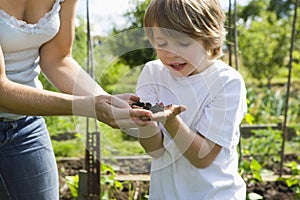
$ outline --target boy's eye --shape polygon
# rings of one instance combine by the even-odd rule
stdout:
[[[163,47],[167,45],[167,43],[157,43],[157,47]]]
[[[191,43],[192,42],[179,42],[179,45],[184,47],[188,47]]]
[[[157,47],[162,47],[167,46],[167,42],[157,41],[155,42]]]

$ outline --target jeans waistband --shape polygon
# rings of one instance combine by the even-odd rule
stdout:
[[[0,122],[10,122],[17,121],[21,119],[26,118],[24,116],[22,117],[14,118],[10,118],[0,117]]]

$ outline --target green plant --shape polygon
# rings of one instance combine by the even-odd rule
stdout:
[[[102,123],[99,128],[101,133],[101,156],[104,157],[111,157],[116,155],[121,156],[144,155],[145,153],[144,149],[141,146],[137,140],[124,140],[124,134],[121,130],[117,129],[113,129],[106,125]]]
[[[59,134],[67,132],[73,132],[76,130],[75,126],[75,122],[73,117],[71,116],[45,116],[44,118],[47,125],[48,130],[51,136],[52,135]]]
[[[79,137],[74,138],[76,139],[62,141],[58,141],[52,140],[52,144],[54,151],[56,157],[84,157],[85,147],[84,145]]]
[[[277,130],[268,129],[264,130],[265,129],[259,129],[261,130],[257,130],[253,131],[253,136],[242,140],[243,151],[243,155],[250,156],[250,155],[256,158],[259,163],[264,167],[274,162],[278,162],[280,159],[280,155],[277,153],[280,152],[281,146],[281,142],[282,138],[281,131]]]
[[[279,83],[277,84],[282,86],[278,87],[274,86],[272,89],[262,88],[256,87],[252,85],[247,88],[248,113],[250,113],[253,118],[251,120],[252,123],[264,123],[268,124],[273,123],[282,123],[285,110],[286,106],[285,104],[286,96],[286,86],[284,81],[277,82]],[[288,123],[293,124],[298,123],[300,119],[300,113],[299,102],[300,98],[298,94],[297,87],[298,87],[296,81],[291,87],[291,91],[290,95],[288,115]]]
[[[123,184],[120,182],[116,180],[115,181],[116,174],[115,170],[110,166],[102,162],[101,165],[101,199],[104,200],[108,200],[110,199],[109,194],[112,190],[122,190],[123,188]]]
[[[262,181],[261,173],[262,167],[258,161],[256,159],[252,158],[250,161],[245,159],[241,161],[239,168],[240,172],[240,173],[244,179],[247,183],[247,184],[252,183],[258,182]]]
[[[291,169],[292,175],[288,177],[280,178],[278,179],[280,180],[284,180],[288,187],[293,189],[295,192],[297,197],[300,197],[300,166],[296,161],[292,161],[290,162],[285,164],[285,166]],[[299,155],[298,160],[300,160],[300,156]]]
[[[64,179],[66,183],[70,189],[72,197],[76,197],[78,196],[78,192],[79,176],[77,175],[73,176],[66,176]]]
[[[260,91],[259,92],[257,88],[249,87],[248,90],[248,106],[249,112],[254,118],[253,122],[256,123],[277,123],[282,122],[282,119],[285,107],[284,102],[285,98],[286,97],[280,93],[283,93],[279,90],[274,91],[266,88]]]
[[[102,162],[101,165],[101,200],[111,200],[110,193],[114,191],[120,191],[123,189],[123,185],[124,184],[119,181],[115,180],[116,174],[116,173],[112,166],[110,166]],[[64,180],[70,189],[72,197],[77,197],[78,195],[79,175],[74,175],[76,176],[68,176],[64,177]],[[132,187],[131,183],[128,182],[130,188]],[[131,196],[133,195],[132,191],[131,193],[130,192]],[[129,192],[133,190],[131,188]]]

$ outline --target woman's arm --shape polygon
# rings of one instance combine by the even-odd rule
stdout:
[[[65,0],[61,5],[60,17],[61,19],[61,25],[58,34],[50,41],[42,46],[40,50],[40,64],[42,71],[48,79],[55,86],[61,91],[70,94],[82,96],[82,95],[89,96],[95,96],[94,103],[90,102],[90,106],[87,105],[92,113],[97,119],[113,127],[134,127],[138,125],[144,126],[144,125],[149,123],[140,119],[140,116],[145,116],[150,118],[151,114],[150,112],[142,110],[132,110],[128,102],[134,100],[134,96],[130,95],[124,94],[117,97],[109,95],[82,69],[72,56],[72,47],[74,38],[75,30],[74,22],[77,0]],[[86,106],[82,105],[81,101],[73,103],[73,110],[76,114],[86,110]],[[96,106],[91,108],[91,105]]]
[[[52,83],[59,89],[67,94],[58,93],[29,87],[8,80],[5,73],[5,64],[2,50],[0,45],[0,111],[24,115],[39,115],[43,116],[54,115],[73,115],[93,117],[115,128],[126,127],[136,127],[137,125],[144,126],[150,122],[139,119],[142,117],[151,118],[151,112],[143,110],[135,110],[131,109],[128,103],[120,98],[109,95],[86,73],[80,67],[76,61],[71,57],[71,52],[74,35],[74,21],[76,0],[66,0],[62,3],[61,16],[61,24],[59,32],[53,39],[42,46],[40,50],[40,64],[43,71]],[[130,95],[122,95],[123,99],[127,100],[132,99]]]
[[[74,38],[75,30],[75,23],[74,25],[75,13],[77,4],[77,0],[65,0],[61,5],[60,17],[61,23],[59,31],[57,35],[50,41],[42,46],[40,50],[40,66],[42,71],[51,83],[55,86],[61,91],[65,93],[77,95],[93,95],[108,94],[86,73],[72,57],[72,47]]]
[[[72,114],[72,104],[73,98],[72,96],[33,88],[16,83],[13,82],[8,79],[5,73],[5,66],[3,54],[2,50],[0,45],[0,92],[1,96],[0,101],[0,110],[5,112],[28,115],[68,115]],[[81,100],[85,99],[81,97]]]
[[[144,121],[139,118],[151,118],[151,114],[149,111],[137,109],[130,109],[127,102],[115,96],[108,95],[88,96],[77,96],[59,93],[30,87],[13,82],[8,79],[5,72],[5,64],[2,50],[0,45],[0,111],[3,112],[13,113],[23,115],[35,115],[39,116],[62,115],[76,115],[97,118],[98,120],[107,124],[114,128],[126,128],[130,127],[143,126],[147,125],[150,121]],[[130,99],[137,101],[129,95],[122,95],[124,99]]]
[[[50,115],[72,115],[73,111],[72,107],[74,101],[83,103],[83,105],[88,104],[93,101],[92,97],[78,97],[65,94],[36,89],[10,81],[6,76],[5,71],[5,64],[2,50],[0,47],[0,91],[1,95],[0,104],[0,111],[24,115],[41,115],[45,116]],[[52,64],[53,73],[57,72],[59,74],[57,69],[58,62],[67,63],[73,63],[70,68],[69,75],[65,74],[65,80],[60,75],[58,79],[53,78],[62,91],[72,93],[74,83],[70,77],[73,76],[73,80],[78,76],[74,74],[79,72],[80,68],[70,55],[70,51],[72,47],[73,37],[74,31],[69,27],[73,26],[74,19],[73,18],[76,1],[72,0],[66,0],[66,2],[62,9],[62,24],[57,37],[52,40],[45,45],[56,46],[56,48],[41,48],[40,52],[41,62],[41,66],[44,66],[43,63],[48,62]],[[91,116],[86,112],[79,113],[77,114],[84,116]],[[71,18],[67,21],[67,17]],[[63,40],[63,36],[67,37]],[[67,64],[66,65],[71,66],[71,64]],[[46,57],[49,59],[44,60]],[[69,26],[68,23],[72,23]]]

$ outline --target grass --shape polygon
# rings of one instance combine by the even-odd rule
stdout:
[[[84,157],[84,147],[80,140],[78,139],[71,139],[73,140],[59,141],[52,140],[52,144],[54,151],[55,155],[57,158],[62,157]]]
[[[109,157],[118,155],[119,156],[140,155],[144,153],[143,149],[140,145],[136,138],[125,136],[127,134],[118,129],[114,129],[103,123],[98,122],[91,118],[87,123],[87,119],[83,117],[77,117],[74,121],[73,129],[78,133],[76,135],[77,137],[73,139],[64,141],[52,141],[55,151],[55,155],[59,156],[74,157],[83,157],[85,153],[86,141],[87,124],[88,122],[89,132],[93,132],[95,131],[100,132],[101,157]]]
[[[102,124],[100,128],[101,136],[101,153],[102,157],[121,156],[122,156],[142,155],[146,153],[139,143],[136,138],[129,140],[124,139],[124,135],[125,133],[119,130],[113,129],[110,128],[105,125]]]

